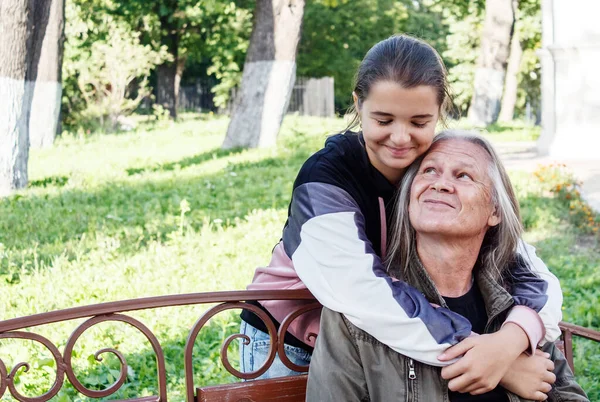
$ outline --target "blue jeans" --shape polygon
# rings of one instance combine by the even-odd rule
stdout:
[[[261,367],[268,357],[270,345],[270,339],[269,334],[259,330],[242,320],[240,333],[247,335],[250,339],[250,344],[244,345],[244,339],[240,339],[240,355],[241,371],[245,373],[255,371]],[[277,377],[298,375],[299,374],[304,374],[290,369],[283,364],[277,354],[272,364],[266,372],[256,379],[267,379]],[[287,357],[292,363],[303,366],[310,364],[311,354],[301,348],[284,344],[284,349]]]

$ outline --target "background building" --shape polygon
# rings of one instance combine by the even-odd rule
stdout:
[[[542,4],[543,20],[543,45],[540,55],[542,66],[542,133],[538,141],[538,150],[540,154],[565,159],[577,158],[590,159],[600,159],[600,22],[598,18],[600,10],[600,0],[544,0]]]

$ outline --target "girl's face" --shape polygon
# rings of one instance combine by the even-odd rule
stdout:
[[[368,96],[359,107],[357,96],[353,93],[355,105],[361,120],[364,139],[368,156],[372,165],[380,171],[391,183],[399,182],[405,170],[412,162],[429,148],[433,139],[440,108],[434,88],[430,86],[420,86],[408,89],[395,82],[389,81],[377,81],[370,89]]]

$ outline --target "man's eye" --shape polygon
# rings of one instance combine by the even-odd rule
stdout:
[[[435,168],[431,167],[428,167],[423,170],[423,173],[427,174],[431,174],[435,173]]]
[[[462,179],[472,180],[472,178],[469,174],[462,172],[457,175],[457,178]]]

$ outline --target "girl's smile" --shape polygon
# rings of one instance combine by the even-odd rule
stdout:
[[[412,88],[405,88],[396,82],[388,81],[379,81],[372,86],[366,99],[360,105],[355,95],[356,107],[361,117],[363,134],[366,148],[371,164],[378,170],[392,183],[397,183],[403,175],[405,169],[418,157],[428,149],[433,139],[440,109],[435,88],[423,85]]]

